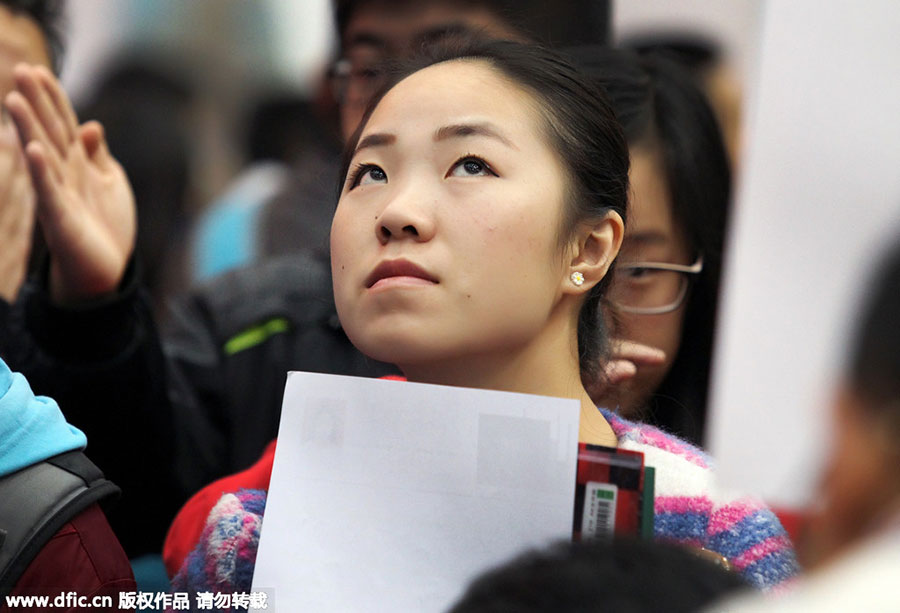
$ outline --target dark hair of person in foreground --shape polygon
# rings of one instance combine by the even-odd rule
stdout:
[[[646,541],[616,539],[590,541],[581,543],[561,542],[546,549],[529,551],[507,563],[478,577],[448,613],[538,613],[595,612],[638,613],[649,612],[685,613],[699,610],[728,593],[746,586],[739,576],[681,547]]]
[[[880,259],[867,286],[848,353],[844,379],[835,396],[830,458],[823,470],[819,499],[820,507],[802,536],[802,550],[808,566],[819,566],[897,524],[900,501],[900,479],[896,470],[900,463],[900,326],[900,244],[896,244]]]
[[[893,424],[895,428],[894,434],[900,442],[900,243],[897,243],[881,262],[860,320],[855,344],[852,348],[848,375],[855,392],[862,397],[868,410]]]

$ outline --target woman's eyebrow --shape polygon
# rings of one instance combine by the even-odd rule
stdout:
[[[436,142],[447,139],[474,136],[483,136],[496,139],[507,146],[513,149],[518,149],[509,139],[502,135],[499,131],[489,124],[483,123],[477,123],[475,124],[457,124],[445,126],[438,129],[434,132],[433,140]]]
[[[671,240],[667,234],[658,230],[646,230],[640,232],[628,235],[627,240],[628,244],[634,246],[642,246],[663,245],[668,244]]]
[[[393,144],[396,140],[396,136],[391,134],[379,133],[368,135],[361,139],[354,151],[354,155],[361,150],[366,148],[382,146]]]

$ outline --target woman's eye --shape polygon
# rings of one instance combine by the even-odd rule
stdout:
[[[372,183],[379,183],[386,182],[387,178],[386,173],[381,168],[372,166],[361,175],[359,183],[362,185]]]
[[[637,280],[644,278],[650,275],[651,271],[649,269],[642,267],[628,267],[623,270],[628,279]]]
[[[350,183],[350,189],[359,186],[370,184],[383,183],[387,182],[387,176],[384,170],[377,166],[373,165],[361,165],[355,170]]]
[[[484,161],[480,159],[472,157],[467,157],[456,162],[450,172],[449,176],[459,177],[496,175]]]

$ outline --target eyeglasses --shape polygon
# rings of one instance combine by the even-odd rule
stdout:
[[[341,59],[336,62],[329,71],[335,99],[342,104],[350,102],[365,104],[378,90],[385,80],[385,75],[379,67],[379,62],[361,62],[348,59]]]
[[[702,255],[690,266],[676,264],[643,262],[617,265],[615,269],[612,284],[609,291],[609,300],[619,311],[636,314],[662,314],[674,311],[682,305],[687,294],[690,283],[703,269],[703,260]]]

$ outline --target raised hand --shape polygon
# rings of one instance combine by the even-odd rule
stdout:
[[[28,260],[31,248],[35,203],[35,195],[18,138],[13,124],[4,112],[0,125],[0,246],[0,298],[10,303],[14,302],[26,277]]]
[[[74,303],[116,291],[135,245],[136,225],[136,209],[131,187],[123,170],[107,149],[101,125],[95,121],[79,125],[70,102],[56,79],[46,67],[18,64],[14,70],[16,90],[7,95],[5,103],[18,131],[37,198],[37,215],[51,255],[50,289],[53,300],[58,303]]]

